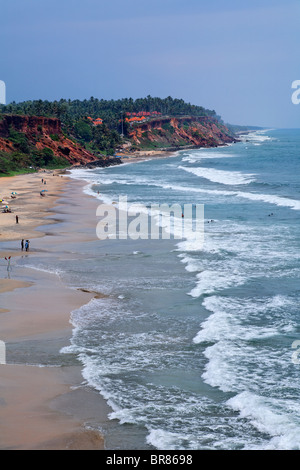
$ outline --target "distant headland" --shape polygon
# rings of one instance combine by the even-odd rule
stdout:
[[[88,100],[71,100],[47,101],[39,100],[17,103],[13,102],[7,105],[0,105],[0,174],[4,175],[27,171],[33,171],[40,168],[66,168],[72,166],[91,164],[102,166],[122,163],[122,156],[126,157],[145,151],[169,152],[186,148],[203,147],[215,147],[237,141],[237,132],[242,130],[241,126],[226,125],[214,110],[210,110],[188,103],[181,99],[175,99],[168,97],[164,99],[149,96],[135,100],[128,98],[117,100],[105,100],[92,97]]]

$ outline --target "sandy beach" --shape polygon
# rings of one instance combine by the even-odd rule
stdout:
[[[129,153],[127,153],[124,151],[118,152],[118,155],[122,157],[122,160],[124,163],[129,162],[137,162],[151,159],[156,158],[163,158],[176,155],[176,151],[163,150],[165,151],[159,150],[140,150],[142,151],[137,151]]]
[[[56,211],[68,213],[70,223],[77,224],[80,211],[85,213],[86,227],[92,230],[93,222],[90,217],[96,207],[96,200],[82,193],[83,184],[51,171],[0,179],[0,197],[8,202],[12,213],[0,213],[0,340],[6,344],[6,361],[0,365],[0,410],[1,416],[0,449],[29,450],[47,449],[64,450],[93,450],[104,449],[104,441],[100,431],[88,428],[84,425],[94,414],[95,403],[102,419],[106,419],[108,408],[100,395],[90,390],[80,390],[82,379],[80,366],[62,366],[41,367],[41,359],[58,353],[61,347],[68,345],[71,334],[70,312],[88,302],[96,294],[72,289],[65,286],[55,274],[36,272],[17,267],[16,263],[20,257],[43,256],[43,250],[33,242],[47,236],[47,230],[52,226],[52,243],[48,240],[44,256],[51,256],[51,251],[57,251],[59,240],[70,236],[70,232],[61,234],[53,224],[57,223]],[[31,240],[29,252],[21,251],[20,239]],[[84,240],[87,235],[83,229],[80,233],[73,230],[73,238]],[[46,196],[40,196],[40,190],[47,188]],[[16,198],[10,198],[11,192],[17,192]],[[9,270],[8,263],[9,256],[11,265]],[[19,219],[16,224],[16,214]],[[92,212],[87,211],[88,206]]]
[[[9,240],[17,240],[25,237],[33,238],[44,235],[33,230],[38,226],[41,225],[50,208],[54,206],[57,199],[65,183],[65,181],[59,172],[48,171],[9,177],[1,177],[0,182],[0,198],[2,202],[0,204],[0,241]],[[12,211],[8,213],[1,212],[7,207]],[[39,195],[42,191],[46,196]],[[16,223],[16,217],[18,217],[18,223]]]
[[[0,431],[0,449],[31,450],[105,450],[105,441],[99,430],[85,423],[104,422],[111,410],[99,393],[91,389],[82,387],[81,365],[41,367],[41,360],[58,354],[61,348],[68,345],[72,334],[70,319],[71,312],[103,294],[71,289],[65,285],[56,274],[37,272],[17,266],[19,258],[38,256],[56,256],[61,246],[70,243],[96,239],[96,209],[100,201],[83,193],[84,182],[69,178],[67,173],[56,170],[0,178],[0,198],[4,201],[2,208],[9,207],[10,212],[0,212],[0,340],[6,344],[6,363],[0,363],[0,408],[2,425]],[[166,157],[175,153],[150,151],[138,153],[122,161],[127,162]],[[21,239],[30,241],[29,251],[21,250]]]

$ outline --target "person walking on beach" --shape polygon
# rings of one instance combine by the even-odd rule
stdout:
[[[19,222],[19,218],[17,214],[16,216],[16,224],[20,223]]]
[[[21,249],[23,252],[24,248],[24,239],[22,239],[21,242]]]
[[[9,258],[5,257],[5,260],[8,262],[7,269],[8,272],[11,271],[11,263],[10,265],[11,261],[11,256],[7,257]]]
[[[26,252],[29,250],[29,242],[30,244],[29,240],[26,240],[25,244],[25,248]]]

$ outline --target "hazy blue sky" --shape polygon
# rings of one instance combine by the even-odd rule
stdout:
[[[189,102],[215,110],[226,122],[277,127],[300,127],[300,107],[291,103],[292,81],[300,79],[300,0],[77,0],[0,0],[0,30],[1,48],[0,79],[6,82],[7,102],[40,99],[87,99],[93,96],[101,99],[136,98],[150,96],[181,98]]]

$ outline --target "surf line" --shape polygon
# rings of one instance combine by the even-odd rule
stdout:
[[[150,239],[155,240],[162,239],[171,239],[173,234],[173,239],[194,238],[199,244],[199,248],[203,246],[204,236],[204,204],[184,204],[183,208],[180,204],[152,204],[150,209],[144,205],[135,203],[128,205],[126,196],[119,196],[119,202],[118,209],[112,205],[103,204],[99,205],[96,211],[96,216],[101,218],[96,227],[96,234],[99,239],[126,239],[130,238],[134,240],[141,239]]]

